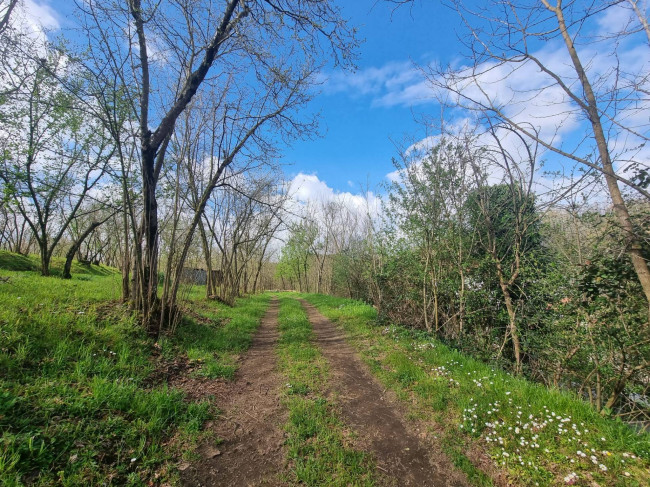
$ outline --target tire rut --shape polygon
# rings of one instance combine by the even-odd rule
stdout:
[[[388,398],[386,392],[370,373],[350,345],[346,343],[344,334],[312,305],[303,300],[300,300],[307,313],[314,330],[317,345],[329,363],[332,377],[331,382],[333,390],[338,394],[338,401],[341,407],[342,419],[359,437],[361,441],[375,457],[378,467],[397,485],[413,486],[464,487],[469,485],[463,474],[456,470],[443,452],[434,450],[429,444],[426,449],[414,433],[409,431],[397,405]]]
[[[283,485],[278,477],[284,466],[284,438],[283,425],[286,421],[286,411],[280,403],[281,389],[275,348],[278,338],[278,314],[279,306],[277,298],[273,298],[249,349],[236,374],[235,382],[230,383],[217,399],[217,404],[223,412],[213,423],[212,429],[221,441],[217,446],[203,445],[199,450],[202,459],[182,472],[182,484],[188,486],[272,486]]]

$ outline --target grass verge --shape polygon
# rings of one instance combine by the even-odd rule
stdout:
[[[182,391],[170,388],[164,383],[151,386],[159,354],[166,358],[196,361],[194,373],[209,376],[232,376],[236,356],[247,348],[268,302],[268,297],[262,296],[240,301],[232,308],[200,300],[195,303],[195,319],[185,319],[175,335],[155,344],[138,325],[126,308],[119,304],[120,276],[109,268],[74,273],[71,280],[40,276],[29,267],[29,258],[3,253],[0,260],[0,276],[9,278],[9,282],[0,282],[0,486],[37,485],[127,485],[176,484],[179,480],[176,465],[183,455],[188,456],[205,435],[202,424],[216,412],[210,400],[189,401]]]
[[[306,314],[299,302],[284,295],[280,300],[279,322],[280,336],[278,350],[280,370],[286,378],[284,401],[289,411],[287,447],[294,482],[314,486],[322,485],[333,486],[371,486],[375,484],[373,478],[374,464],[368,455],[355,449],[351,444],[350,434],[338,418],[335,405],[324,397],[328,376],[328,366],[317,347],[312,344],[313,332]]]
[[[477,465],[473,452],[492,458],[488,470],[504,472],[511,483],[529,486],[571,485],[650,486],[650,435],[637,433],[621,422],[601,417],[588,405],[570,393],[546,388],[495,369],[447,347],[425,333],[394,326],[382,327],[375,326],[376,314],[372,307],[355,301],[320,295],[305,295],[325,316],[342,326],[350,340],[382,383],[394,390],[400,398],[407,399],[413,417],[425,421],[430,427],[430,434],[438,436],[444,449],[457,466],[465,471],[474,485],[489,485],[493,482]]]

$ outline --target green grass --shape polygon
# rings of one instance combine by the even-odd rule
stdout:
[[[317,347],[312,344],[313,334],[311,325],[301,305],[294,299],[284,296],[280,300],[279,328],[281,334],[278,349],[280,369],[286,379],[284,401],[289,410],[289,421],[286,428],[288,433],[287,446],[293,482],[313,486],[374,486],[373,474],[374,466],[369,456],[350,445],[352,439],[339,419],[335,403],[325,398],[324,394],[328,379],[328,366]]]
[[[242,352],[246,351],[252,342],[252,338],[268,306],[269,295],[258,295],[243,299],[237,299],[234,308],[214,301],[207,301],[201,297],[204,291],[203,287],[198,287],[191,297],[193,311],[201,316],[201,320],[186,319],[173,337],[160,340],[163,355],[170,360],[184,354],[195,367],[195,374],[211,378],[221,377],[232,380],[237,368],[237,360]]]
[[[150,482],[177,484],[179,479],[175,466],[182,457],[188,458],[198,442],[207,437],[202,424],[217,412],[210,400],[190,402],[182,392],[160,384],[151,385],[151,377],[159,360],[195,360],[195,373],[211,377],[233,377],[237,356],[248,347],[268,302],[267,295],[238,301],[236,307],[230,308],[193,297],[194,319],[184,319],[175,336],[164,338],[157,345],[141,328],[125,307],[119,304],[120,276],[113,269],[81,266],[71,280],[40,276],[27,265],[35,259],[2,252],[0,256],[0,276],[10,277],[9,283],[0,283],[0,486],[34,485],[146,485]]]
[[[2,250],[0,250],[0,269],[10,271],[31,271],[40,272],[41,266],[39,257],[35,255],[22,255]],[[102,265],[85,265],[80,263],[75,259],[72,264],[71,274],[79,276],[107,276],[115,273],[115,270]],[[63,269],[65,259],[61,257],[53,257],[51,261],[50,270],[52,276],[61,276]]]
[[[579,485],[637,486],[650,484],[650,435],[637,433],[619,421],[601,417],[590,406],[569,393],[549,389],[495,369],[445,346],[427,334],[395,326],[377,327],[375,309],[362,303],[319,295],[305,295],[326,316],[343,327],[352,344],[359,350],[375,375],[402,398],[407,399],[412,415],[430,425],[430,433],[439,436],[444,449],[457,466],[465,471],[474,485],[491,485],[491,479],[468,458],[467,451],[481,451],[491,457],[494,468],[505,472],[516,485],[565,485],[572,482]],[[574,481],[569,476],[573,473],[577,476]]]

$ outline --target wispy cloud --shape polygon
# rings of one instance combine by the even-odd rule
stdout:
[[[381,66],[365,68],[352,73],[337,71],[330,73],[321,73],[320,79],[323,84],[323,91],[327,94],[338,94],[343,93],[353,97],[369,97],[371,105],[387,107],[399,105],[404,106],[410,106],[431,101],[431,88],[427,86],[423,72],[410,61],[391,61]]]

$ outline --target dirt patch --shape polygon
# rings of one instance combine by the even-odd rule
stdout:
[[[146,388],[151,388],[163,384],[167,384],[171,387],[177,387],[181,388],[190,394],[191,390],[182,386],[184,381],[195,368],[194,364],[190,363],[186,356],[178,357],[173,360],[164,359],[155,345],[149,360],[154,364],[155,368],[143,381],[142,386]]]
[[[275,346],[278,338],[277,324],[278,302],[273,299],[248,352],[245,356],[236,374],[235,381],[231,382],[214,381],[213,387],[200,381],[195,384],[199,389],[210,390],[215,395],[217,406],[224,412],[210,427],[222,441],[217,445],[203,445],[199,450],[202,459],[191,465],[181,465],[181,479],[184,486],[246,486],[259,485],[276,486],[282,484],[278,477],[284,462],[283,445],[285,440],[283,425],[286,421],[286,412],[280,403],[281,389],[280,375],[277,370]],[[187,391],[189,384],[184,384],[183,389]]]
[[[418,440],[418,434],[409,429],[399,406],[373,377],[351,347],[346,343],[343,332],[317,311],[315,307],[305,301],[301,301],[307,312],[317,339],[316,343],[329,363],[332,376],[331,383],[338,396],[343,421],[358,435],[361,440],[375,456],[379,469],[390,477],[396,485],[450,487],[464,487],[469,485],[463,474],[457,470],[443,452],[424,445]]]

